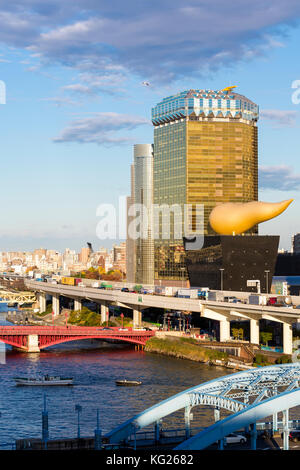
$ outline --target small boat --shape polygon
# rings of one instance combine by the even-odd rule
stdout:
[[[124,379],[126,380],[118,380],[116,381],[116,385],[121,386],[137,386],[142,384],[142,382],[140,381],[128,380]]]
[[[15,377],[14,379],[16,383],[16,385],[23,386],[43,386],[64,385],[73,385],[73,378],[62,377],[58,376],[52,376],[46,375],[42,377],[29,378],[21,377]]]

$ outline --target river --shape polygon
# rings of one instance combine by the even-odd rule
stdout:
[[[49,348],[40,353],[28,354],[16,351],[6,345],[6,354],[0,351],[0,413],[0,449],[10,448],[15,439],[24,438],[41,437],[41,416],[44,392],[46,393],[49,416],[49,438],[77,437],[77,415],[74,405],[81,404],[80,426],[81,436],[92,436],[96,425],[96,413],[99,408],[102,433],[107,432],[135,414],[160,401],[178,392],[197,384],[228,374],[228,370],[211,366],[134,350],[131,346],[112,345],[102,342],[86,340],[85,341],[68,343]],[[13,377],[20,376],[34,376],[38,374],[44,374],[74,377],[74,385],[67,387],[16,387]],[[200,406],[194,414],[193,427],[206,426],[213,423],[213,411]],[[183,411],[164,420],[164,427],[169,429],[178,426],[183,427]],[[115,380],[124,379],[138,379],[142,381],[142,387],[116,387]],[[5,314],[0,312],[0,324],[5,324]]]

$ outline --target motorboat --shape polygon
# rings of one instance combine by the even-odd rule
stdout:
[[[116,385],[121,386],[137,386],[142,384],[142,382],[140,381],[130,380],[126,380],[126,379],[124,380],[118,380],[116,381]]]
[[[46,375],[42,377],[27,378],[29,377],[15,377],[14,379],[16,383],[16,385],[27,386],[43,386],[64,385],[73,385],[73,378],[62,377],[58,376],[52,376]]]

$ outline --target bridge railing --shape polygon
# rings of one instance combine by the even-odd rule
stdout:
[[[107,329],[100,327],[60,326],[34,326],[27,325],[23,326],[0,326],[0,336],[15,335],[49,335],[76,336],[97,336],[102,337],[106,336],[113,337],[150,337],[156,333],[152,331],[144,331],[138,330],[136,331],[132,328],[121,329],[117,327]]]
[[[186,430],[185,428],[178,428],[176,429],[162,429],[160,433],[160,438],[162,439],[167,438],[165,439],[170,439],[185,438]],[[136,441],[155,440],[155,431],[138,431],[134,437],[134,434],[130,435],[128,441],[133,441],[136,436]],[[197,427],[195,428],[191,428],[190,431],[191,435],[192,435],[196,434],[204,429],[203,427]]]

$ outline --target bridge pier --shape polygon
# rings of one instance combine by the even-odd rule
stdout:
[[[37,298],[38,296],[39,309],[39,313],[42,313],[46,311],[46,294],[41,292],[42,293],[38,293]]]
[[[101,303],[101,322],[102,324],[106,322],[108,320],[109,314],[109,309],[107,305],[105,304],[107,303]]]
[[[291,323],[283,322],[283,353],[291,355],[293,351],[292,348],[293,339],[292,330],[292,325]]]
[[[251,317],[250,322],[250,343],[253,344],[260,344],[259,331],[259,319],[252,319]]]
[[[82,309],[82,300],[80,299],[74,299],[74,311],[78,311]]]
[[[60,308],[59,295],[57,294],[53,294],[52,297],[52,307],[54,315],[54,316],[58,316],[60,312]]]
[[[224,317],[224,319],[220,321],[220,342],[225,342],[230,340],[230,322],[228,318]]]
[[[33,353],[40,352],[39,343],[39,338],[37,334],[31,334],[33,335],[28,335],[27,344],[27,352],[29,353]]]
[[[140,309],[139,308],[137,309],[133,309],[133,328],[136,328],[141,327],[142,323],[142,313]]]

